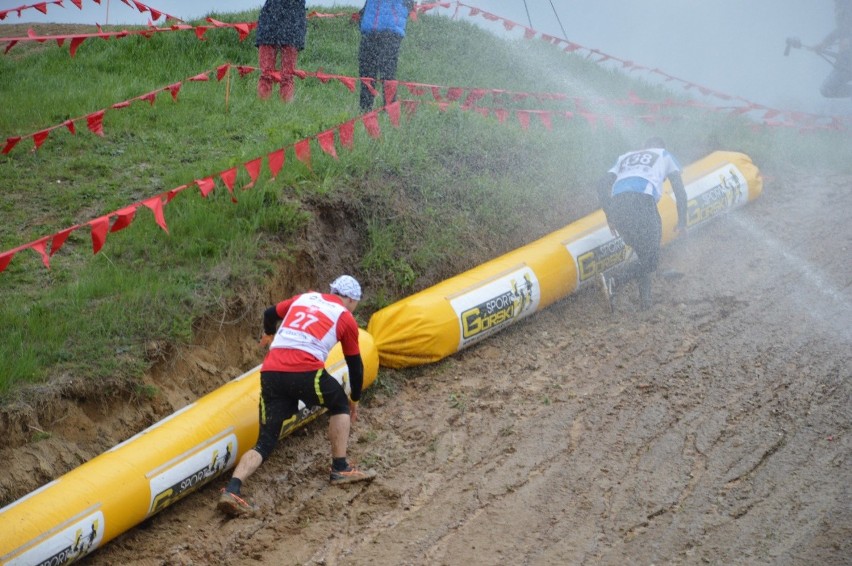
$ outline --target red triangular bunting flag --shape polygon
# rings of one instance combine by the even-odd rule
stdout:
[[[208,28],[205,26],[198,26],[194,28],[195,36],[196,34],[197,39],[201,40],[205,39],[203,37]]]
[[[93,252],[95,255],[99,252],[105,243],[110,221],[109,216],[104,216],[88,222],[88,224],[91,228],[91,233]]]
[[[104,136],[103,127],[102,123],[104,115],[104,111],[102,110],[87,116],[87,128],[95,134],[100,136]]]
[[[49,136],[50,130],[44,130],[33,134],[33,138],[35,146],[35,149],[38,149]]]
[[[527,130],[529,126],[530,119],[529,112],[522,110],[517,110],[516,115],[520,124],[522,129]]]
[[[72,232],[80,226],[75,226],[61,231],[53,235],[50,251],[50,256],[52,256],[62,247],[69,236],[71,232]]]
[[[50,269],[50,265],[49,256],[47,253],[46,248],[47,238],[43,238],[30,245],[31,249],[35,250],[42,257],[42,261],[46,268]]]
[[[156,21],[157,20],[161,17],[162,13],[154,9],[149,7],[149,11],[151,15],[152,20]]]
[[[178,95],[179,92],[182,86],[182,83],[178,82],[173,84],[166,87],[168,89],[172,96],[173,100],[177,101]]]
[[[354,120],[352,120],[340,125],[338,132],[339,132],[339,139],[342,146],[348,149],[352,149],[354,145]]]
[[[380,137],[380,129],[377,118],[377,113],[374,111],[366,114],[362,117],[362,121],[364,125],[367,132],[371,137],[376,138]]]
[[[188,188],[188,185],[180,185],[182,186],[172,189],[166,193],[165,202],[170,203],[175,197],[179,193]]]
[[[549,112],[538,112],[538,116],[541,122],[547,130],[552,130],[552,126],[551,115]]]
[[[250,177],[250,182],[243,187],[243,191],[244,190],[251,188],[254,186],[259,176],[262,164],[262,157],[243,164],[245,168]]]
[[[130,225],[134,218],[137,207],[137,205],[135,204],[124,208],[116,212],[117,217],[109,231],[112,232],[117,232],[125,228]]]
[[[483,89],[472,89],[465,100],[463,104],[465,106],[471,106],[476,102],[484,97],[486,91]]]
[[[138,100],[147,101],[153,106],[156,98],[156,96],[159,91],[160,90],[156,91],[153,91],[140,96]]]
[[[336,159],[338,158],[336,151],[334,139],[334,130],[327,130],[317,135],[316,137],[322,151]]]
[[[237,203],[237,199],[233,195],[233,189],[235,184],[237,173],[237,168],[232,168],[227,170],[220,173],[220,177],[231,195],[231,199],[233,203]]]
[[[386,106],[386,110],[388,114],[391,124],[396,127],[399,127],[400,123],[400,114],[401,106],[399,100]]]
[[[458,87],[450,87],[447,91],[447,97],[446,95],[447,100],[452,101],[456,101],[460,99],[465,89]]]
[[[41,12],[44,14],[47,14],[47,3],[46,2],[42,2],[30,6]]]
[[[413,83],[404,82],[403,84],[406,86],[410,94],[416,96],[421,96],[425,93],[425,89],[420,87]]]
[[[250,33],[251,30],[248,24],[242,23],[237,23],[232,26],[238,31],[239,37],[239,41],[242,41],[246,39]]]
[[[2,273],[8,266],[11,260],[14,256],[17,250],[14,250],[0,253],[0,273]],[[4,14],[1,11],[0,14]]]
[[[210,71],[205,71],[207,72],[201,73],[188,79],[189,81],[204,82],[209,81],[209,75]]]
[[[237,173],[237,168],[232,168],[227,170],[220,173],[220,177],[227,188],[231,191],[233,190],[235,184]]]
[[[70,49],[70,53],[71,57],[75,57],[78,47],[88,38],[79,36],[75,36],[71,38]]]
[[[230,64],[224,64],[218,67],[217,68],[217,81],[221,81],[230,68]]]
[[[384,99],[386,101],[391,101],[395,100],[398,86],[398,82],[395,80],[387,80],[383,81]]]
[[[73,120],[67,120],[62,124],[70,131],[72,135],[76,135],[76,129],[75,124]]]
[[[374,97],[378,95],[378,91],[374,88],[373,83],[373,79],[369,78],[365,78],[361,77],[360,80],[362,84]]]
[[[494,110],[494,112],[497,118],[499,123],[501,124],[505,123],[506,119],[507,119],[509,114],[508,110],[500,108]]]
[[[130,106],[131,102],[129,101],[121,101],[123,102],[116,103],[111,106],[112,109],[122,109]]]
[[[82,10],[82,0],[71,0],[71,1],[78,9]]]
[[[215,181],[211,178],[207,178],[203,179],[194,181],[198,186],[203,197],[207,197],[215,188]]]
[[[294,149],[296,158],[303,163],[310,169],[311,167],[311,155],[310,144],[308,139],[304,139],[294,144]]]
[[[272,179],[275,179],[285,163],[285,149],[280,149],[268,154],[268,165]]]
[[[163,209],[163,202],[160,194],[156,196],[141,202],[142,204],[151,210],[154,214],[157,224],[168,234],[168,230],[164,216]]]
[[[19,136],[7,138],[6,143],[1,153],[4,154],[8,154],[22,138]]]
[[[335,77],[351,92],[355,92],[355,79],[351,77]]]

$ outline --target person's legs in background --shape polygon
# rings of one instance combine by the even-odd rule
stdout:
[[[379,57],[377,37],[377,33],[367,33],[361,35],[359,50],[359,76],[363,78],[369,78],[376,79],[378,74],[378,63]],[[359,87],[359,97],[360,111],[367,112],[372,109],[374,99],[374,95],[362,81]],[[377,85],[375,79],[371,86],[375,89]]]
[[[260,70],[261,74],[258,83],[257,91],[260,99],[268,99],[271,93],[274,81],[272,74],[276,69],[276,63],[278,47],[270,45],[262,45],[258,47],[258,54]]]
[[[387,92],[384,88],[384,80],[395,80],[396,76],[399,52],[403,37],[391,32],[386,31],[377,34],[378,53],[377,62],[377,77],[383,81],[384,101],[385,105],[392,103],[396,98],[394,93],[388,100]]]
[[[298,51],[296,47],[291,45],[286,45],[281,47],[281,75],[280,96],[283,101],[288,102],[292,101],[295,93],[294,74],[298,58]]]

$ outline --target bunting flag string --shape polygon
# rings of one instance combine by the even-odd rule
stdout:
[[[542,33],[506,18],[456,0],[456,10],[452,18],[457,17],[460,8],[466,8],[470,17],[478,16],[493,22],[501,22],[508,32],[516,28],[523,30],[524,39],[532,39],[536,37],[546,42],[562,48],[565,52],[572,53],[585,50],[587,57],[598,63],[614,62],[630,72],[643,71],[660,76],[667,82],[679,82],[685,91],[695,90],[705,96],[727,101],[737,101],[744,104],[740,106],[730,107],[731,111],[746,114],[753,111],[775,114],[784,115],[788,121],[776,123],[785,126],[792,122],[798,127],[807,130],[817,129],[844,130],[844,118],[837,116],[829,116],[771,108],[750,101],[742,97],[729,95],[721,92],[668,74],[656,68],[652,69],[603,52],[597,49],[588,48],[566,39]],[[417,9],[424,12],[436,8],[449,8],[454,4],[447,1],[421,6]],[[777,125],[772,120],[771,125]]]
[[[108,234],[117,232],[126,228],[133,222],[140,207],[148,208],[152,212],[155,221],[165,233],[169,232],[163,208],[174,199],[177,194],[197,186],[202,197],[206,198],[216,189],[216,177],[227,188],[233,203],[237,203],[235,189],[239,175],[239,168],[232,167],[134,203],[94,219],[84,224],[78,224],[0,253],[0,272],[4,272],[15,255],[30,248],[40,256],[45,267],[50,268],[50,259],[61,248],[72,233],[85,228],[89,229],[93,253],[97,254],[105,245]],[[371,112],[309,137],[246,162],[242,166],[249,180],[241,189],[247,190],[253,187],[259,178],[264,160],[267,164],[271,178],[275,179],[285,165],[285,153],[290,148],[298,161],[312,169],[311,141],[316,141],[323,153],[338,159],[335,138],[336,133],[342,146],[350,150],[354,145],[354,129],[356,122],[361,122],[370,137],[375,138],[380,137],[378,114],[384,110],[389,115],[392,125],[399,127],[400,102],[395,102],[381,109]]]
[[[0,10],[0,21],[4,20],[9,14],[16,13],[19,18],[25,10],[34,9],[44,14],[47,14],[47,8],[51,5],[55,5],[64,8],[64,0],[51,0],[30,5],[24,5],[14,8],[4,10]],[[176,17],[146,5],[136,0],[120,0],[126,5],[137,10],[141,13],[150,12],[153,22],[165,16],[167,21],[171,20],[180,22],[184,21]],[[83,10],[82,0],[70,0],[78,9]],[[101,0],[91,0],[97,4],[101,5]]]
[[[5,43],[4,54],[8,53],[14,46],[21,42],[34,41],[40,43],[55,41],[59,47],[63,46],[66,40],[70,40],[70,55],[74,57],[79,46],[86,40],[90,38],[100,38],[106,40],[113,38],[119,39],[130,36],[141,36],[149,40],[156,33],[160,33],[192,30],[198,39],[202,40],[206,32],[210,27],[219,28],[230,28],[237,31],[240,41],[244,41],[256,26],[258,22],[226,23],[209,17],[205,19],[213,26],[194,26],[182,23],[172,25],[168,27],[157,27],[151,21],[147,28],[109,32],[104,31],[98,25],[98,33],[69,34],[61,35],[38,35],[33,29],[29,29],[27,36],[15,37],[0,37],[0,44]]]
[[[106,109],[101,110],[76,118],[68,119],[61,123],[30,134],[7,138],[4,146],[0,150],[0,154],[8,154],[22,139],[33,138],[35,150],[39,149],[52,131],[66,127],[73,136],[77,133],[76,122],[85,120],[87,128],[93,133],[99,136],[104,137],[103,120]],[[109,110],[117,110],[129,107],[133,102],[144,101],[153,106],[158,94],[168,92],[176,103],[184,82],[205,82],[210,80],[209,76],[214,70],[208,70],[185,79],[124,101],[115,103],[110,106]],[[217,68],[216,80],[221,81],[228,69],[232,66],[229,62]]]
[[[741,114],[745,112],[740,106],[714,106],[693,100],[681,101],[669,98],[662,101],[646,101],[631,91],[624,99],[585,98],[561,93],[512,91],[502,89],[438,85],[405,81],[383,81],[387,100],[393,99],[400,87],[404,87],[412,97],[431,95],[435,102],[461,102],[461,107],[469,107],[490,96],[493,103],[502,105],[508,102],[521,102],[529,99],[541,102],[556,101],[572,103],[575,111],[584,112],[591,105],[646,107],[644,112],[656,115],[666,108],[684,107],[711,112]],[[24,139],[33,138],[34,150],[38,150],[54,130],[66,128],[73,134],[77,134],[75,123],[85,119],[87,128],[96,135],[104,136],[103,125],[104,109],[85,116],[66,120],[61,123],[31,134],[7,137],[0,154],[7,154]],[[821,131],[845,131],[844,123],[839,119],[826,123],[808,119],[808,115],[765,109],[759,125],[781,128],[797,128],[800,132]],[[176,102],[184,82],[209,82],[212,69],[195,75],[128,100],[112,104],[108,109],[115,110],[125,108],[137,101],[147,101],[152,107],[158,94],[168,91]],[[366,77],[353,77],[326,73],[295,70],[293,74],[301,79],[314,78],[325,84],[333,80],[338,81],[351,92],[355,92],[355,84],[359,81],[377,96],[378,92],[372,85],[373,79]],[[241,78],[261,69],[251,66],[226,63],[216,68],[216,80],[220,82],[230,68],[236,68]],[[274,71],[269,73],[272,80],[281,81],[281,72]],[[755,106],[745,111],[759,110],[763,107]]]

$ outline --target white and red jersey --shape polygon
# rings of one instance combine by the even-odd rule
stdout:
[[[282,321],[271,344],[269,352],[263,362],[261,371],[277,371],[296,372],[317,370],[323,367],[330,350],[336,343],[340,341],[345,356],[360,354],[358,339],[358,326],[351,312],[344,306],[338,296],[316,292],[307,292],[276,304],[276,311]]]
[[[652,195],[658,203],[661,197],[663,184],[668,175],[680,172],[681,168],[677,161],[667,150],[660,148],[648,148],[620,155],[615,165],[608,171],[617,177],[612,188],[612,196],[625,192],[638,192]]]

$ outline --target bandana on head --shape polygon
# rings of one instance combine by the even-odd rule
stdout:
[[[361,287],[357,280],[348,275],[342,275],[330,284],[330,288],[333,293],[355,300],[360,301],[362,294]]]

